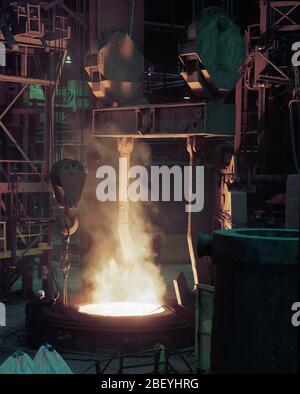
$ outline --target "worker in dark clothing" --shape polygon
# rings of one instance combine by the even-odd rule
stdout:
[[[46,307],[50,307],[55,304],[60,294],[55,298],[49,301],[46,301],[45,296],[45,290],[39,290],[38,295],[31,300],[27,303],[25,311],[26,317],[25,322],[27,334],[27,340],[31,347],[36,348],[40,347],[44,340],[44,322],[43,309]]]

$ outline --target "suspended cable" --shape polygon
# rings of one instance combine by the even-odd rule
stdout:
[[[193,22],[196,18],[196,7],[195,0],[193,0],[192,5],[192,16]]]
[[[85,137],[84,132],[85,134],[85,127],[84,129],[85,123],[85,112],[84,107],[85,99],[84,90],[85,92],[84,85],[82,85],[82,113],[83,119],[81,131],[81,151],[80,160],[82,163],[84,159],[85,147]],[[86,30],[82,28],[82,38],[83,52],[85,55],[86,51]],[[85,21],[87,17],[86,7],[86,3],[87,2],[83,1],[83,16]],[[84,66],[84,65],[85,64],[81,65]]]
[[[132,37],[133,25],[134,18],[135,4],[135,0],[132,0],[131,16],[130,26],[129,35],[131,37]]]
[[[75,57],[76,59],[75,64],[75,110],[76,108],[75,117],[75,157],[78,161],[79,153],[79,149],[78,144],[79,146],[78,135],[78,86],[80,58],[79,53],[80,48],[79,47],[79,26],[77,23],[75,26],[76,46]],[[76,8],[77,16],[79,13],[79,0],[77,0],[76,3]]]

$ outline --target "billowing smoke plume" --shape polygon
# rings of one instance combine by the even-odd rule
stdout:
[[[158,267],[154,262],[153,245],[153,236],[155,232],[151,220],[156,213],[156,206],[152,203],[138,203],[130,202],[128,229],[120,227],[118,219],[119,207],[118,202],[99,202],[96,198],[96,188],[99,181],[96,177],[96,171],[100,165],[110,165],[117,169],[119,156],[116,140],[103,139],[98,141],[92,140],[90,145],[88,163],[89,171],[83,199],[81,203],[81,227],[84,234],[86,252],[83,259],[87,268],[85,272],[85,282],[89,284],[88,291],[89,301],[94,303],[107,302],[138,302],[162,305],[166,289]],[[151,160],[150,150],[145,143],[135,143],[132,159],[133,164],[148,165]]]

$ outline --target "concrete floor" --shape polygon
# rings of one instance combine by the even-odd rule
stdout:
[[[22,301],[18,299],[12,299],[6,303],[7,319],[7,327],[0,327],[0,364],[18,348],[21,348],[33,358],[36,352],[23,345],[19,347],[20,339],[24,334],[24,327],[25,309],[26,301]],[[113,351],[104,350],[99,353],[95,354],[82,353],[72,354],[63,353],[61,354],[68,363],[74,373],[85,373],[92,374],[96,373],[95,363],[100,361],[100,369],[106,365],[106,360],[111,358]],[[184,272],[186,276],[188,283],[191,289],[193,282],[191,266],[186,265],[168,265],[162,267],[161,272],[167,286],[167,297],[175,297],[172,281],[178,272]],[[151,373],[153,370],[153,354],[147,357],[131,358],[124,359],[124,367],[134,366],[134,368],[125,369],[123,373]],[[182,355],[172,355],[169,360],[174,369],[183,373],[191,372],[188,366],[189,364],[193,370],[195,366],[194,354],[193,349],[188,349],[186,353]],[[79,266],[72,266],[69,277],[69,293],[70,297],[80,293],[81,289],[81,282],[82,274]],[[106,373],[117,373],[119,366],[119,360],[115,359],[107,368]],[[35,292],[42,288],[35,266],[33,283]],[[60,282],[62,281],[62,276],[58,264],[54,263]],[[14,290],[20,289],[21,284],[19,280],[14,286]],[[145,364],[152,364],[148,366],[139,367],[137,366]]]

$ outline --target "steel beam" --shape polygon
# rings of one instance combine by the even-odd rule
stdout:
[[[193,236],[192,231],[193,228],[192,223],[193,215],[192,217],[191,203],[189,203],[189,210],[187,214],[187,234],[186,234],[189,253],[193,275],[195,288],[199,283],[199,276],[197,268],[197,262],[193,240]],[[196,142],[195,137],[187,137],[187,151],[189,155],[189,201],[192,201],[193,179],[194,155],[197,152],[196,147]]]
[[[40,48],[45,48],[45,44],[51,50],[58,51],[65,50],[67,47],[66,39],[60,40],[58,40],[62,43],[60,47],[57,46],[57,39],[49,40],[51,39],[43,41],[43,38],[39,38],[31,37],[23,35],[18,35],[17,37],[16,35],[17,43],[18,47],[19,45],[19,50],[17,51],[10,50],[10,52],[15,52],[19,53],[20,49],[20,47],[25,46],[23,47]],[[0,41],[5,42],[7,42],[6,41],[4,37],[0,32]]]
[[[40,255],[44,253],[45,251],[49,251],[52,250],[52,245],[42,244],[40,246],[36,248],[32,248],[28,250],[27,250],[25,254],[22,254],[25,252],[22,250],[17,250],[16,252],[16,256],[17,258],[23,256],[31,256]],[[10,259],[12,256],[11,250],[6,252],[0,252],[0,259]]]
[[[273,1],[272,0],[271,5],[272,9],[274,7],[286,7],[293,6],[297,5],[300,6],[300,1],[292,1],[287,0],[283,1]]]
[[[8,82],[26,84],[34,84],[47,86],[51,86],[55,85],[55,81],[54,81],[39,79],[25,77],[0,74],[0,82]]]
[[[22,183],[18,183],[18,192],[19,194],[26,193],[51,193],[52,190],[49,184],[45,183],[37,182],[20,182]],[[0,183],[0,193],[11,193],[12,191],[10,183],[4,182],[6,183]]]
[[[144,138],[183,138],[194,135],[205,135],[206,106],[203,101],[202,103],[182,104],[163,104],[113,108],[97,109],[93,111],[93,117],[92,134],[96,137],[121,137]]]

